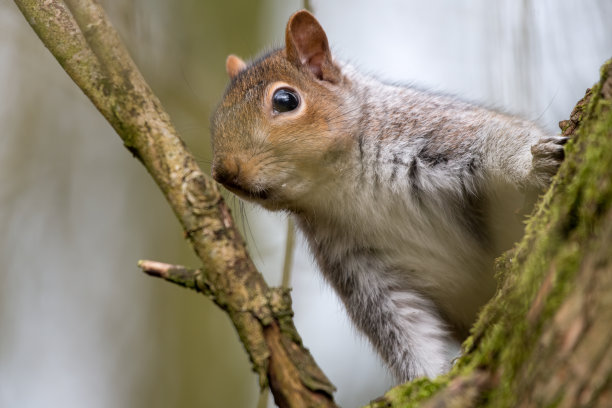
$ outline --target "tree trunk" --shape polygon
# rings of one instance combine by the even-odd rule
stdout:
[[[424,407],[612,407],[612,97],[612,59],[601,68],[601,79],[576,106],[569,120],[560,123],[563,133],[573,138],[566,148],[566,159],[550,189],[537,206],[526,228],[526,234],[520,243],[498,260],[499,292],[483,310],[469,338],[464,345],[465,352],[449,375],[433,380],[420,380],[393,388],[383,397],[372,403],[370,407],[401,407],[418,405]]]

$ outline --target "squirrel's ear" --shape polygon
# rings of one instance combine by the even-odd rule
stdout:
[[[246,68],[246,63],[240,58],[230,53],[226,60],[226,71],[230,78],[230,79],[234,79],[238,74]]]
[[[340,71],[333,63],[326,35],[322,27],[312,14],[305,10],[300,10],[292,15],[287,23],[285,40],[286,44],[286,51],[287,59],[298,67],[306,65],[317,78],[334,83],[340,82]]]

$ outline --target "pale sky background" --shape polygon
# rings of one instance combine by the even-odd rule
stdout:
[[[206,298],[141,274],[135,264],[141,258],[198,266],[169,208],[140,164],[125,150],[114,133],[41,44],[11,1],[0,0],[0,407],[255,407],[258,395],[255,377],[229,320]],[[612,3],[605,0],[488,1],[484,0],[382,1],[313,1],[314,12],[327,32],[334,55],[384,79],[447,92],[539,121],[553,133],[598,75],[600,65],[612,55]],[[301,1],[217,1],[102,1],[145,75],[172,116],[177,127],[208,173],[210,160],[207,119],[225,87],[224,57],[231,52],[250,58],[266,48],[282,44],[286,19],[301,6]],[[352,327],[334,293],[325,285],[300,237],[292,277],[295,320],[304,341],[337,388],[336,400],[344,407],[360,406],[385,392],[393,382],[369,345]],[[280,284],[286,217],[247,206],[253,258],[272,286]]]

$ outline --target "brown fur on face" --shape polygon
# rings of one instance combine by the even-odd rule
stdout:
[[[305,65],[297,66],[288,59],[285,50],[281,48],[240,69],[234,69],[239,63],[232,61],[227,71],[234,74],[222,101],[212,118],[213,149],[214,153],[213,176],[217,178],[231,190],[245,198],[260,199],[265,195],[268,200],[263,205],[274,209],[289,205],[296,205],[302,196],[311,193],[310,188],[320,183],[326,176],[321,170],[329,160],[336,161],[350,142],[350,134],[346,131],[344,122],[336,120],[343,115],[336,84],[316,79],[316,73]],[[285,86],[296,91],[300,99],[300,106],[294,111],[279,113],[273,110],[271,100],[274,90]]]

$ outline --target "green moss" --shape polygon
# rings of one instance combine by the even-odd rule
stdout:
[[[427,400],[447,383],[447,377],[443,376],[433,380],[422,378],[392,389],[387,392],[384,396],[368,405],[369,408],[391,408],[395,407],[410,408],[416,407],[422,402]]]

